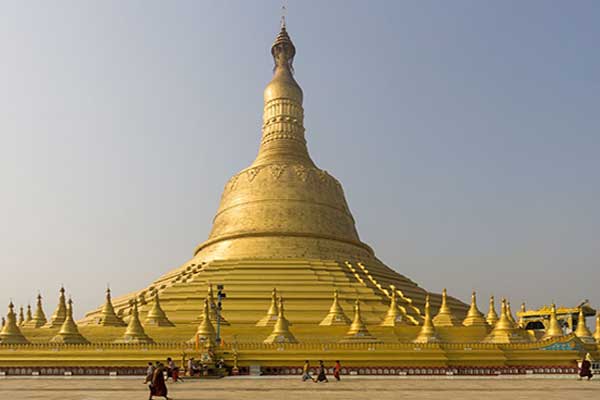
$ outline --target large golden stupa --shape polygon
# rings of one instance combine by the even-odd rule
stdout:
[[[76,323],[73,319],[73,304],[61,289],[59,304],[52,316],[46,320],[40,296],[35,314],[17,319],[12,303],[0,336],[0,368],[39,365],[74,368],[97,367],[118,368],[143,366],[145,361],[181,354],[186,357],[215,346],[227,362],[243,368],[255,365],[270,369],[298,365],[306,358],[341,359],[350,366],[436,367],[435,371],[460,367],[505,368],[514,366],[571,368],[573,359],[583,352],[598,353],[598,332],[593,336],[585,324],[585,316],[596,315],[590,307],[579,313],[577,332],[565,333],[560,326],[554,306],[536,320],[541,329],[533,330],[513,317],[509,302],[502,300],[499,316],[492,298],[487,316],[480,312],[474,292],[469,305],[447,295],[431,293],[385,265],[359,237],[340,182],[316,166],[308,153],[304,127],[303,92],[294,77],[293,61],[297,51],[283,24],[271,49],[275,65],[273,77],[265,89],[262,137],[257,157],[250,166],[233,176],[226,184],[209,238],[196,248],[192,259],[139,291],[114,299],[108,289],[104,304]],[[220,312],[214,288],[222,285],[226,295]]]

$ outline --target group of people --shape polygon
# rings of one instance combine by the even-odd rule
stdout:
[[[146,376],[144,383],[149,383],[149,389],[150,391],[149,400],[152,400],[154,396],[163,397],[168,400],[171,400],[168,396],[168,389],[166,385],[166,381],[171,378],[173,382],[183,381],[179,376],[179,369],[170,357],[166,359],[167,365],[158,361],[154,364],[149,361]]]
[[[306,360],[303,367],[302,377],[302,381],[310,380],[316,383],[325,382],[329,382],[326,371],[327,371],[323,361],[321,359],[319,362],[318,374],[316,378],[312,377],[310,369],[310,364],[309,360]],[[336,381],[340,381],[341,368],[341,364],[339,360],[336,360],[334,368],[333,375]]]

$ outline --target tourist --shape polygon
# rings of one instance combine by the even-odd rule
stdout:
[[[152,362],[149,362],[148,364],[146,376],[144,383],[144,384],[148,383],[152,381],[153,374],[156,368],[155,367]]]
[[[336,361],[333,374],[336,380],[336,381],[340,381],[341,365],[339,360],[336,360]]]
[[[314,380],[315,383],[324,382],[328,382],[328,380],[326,374],[326,370],[324,364],[322,360],[320,360],[319,363],[319,373],[315,381]]]
[[[303,367],[302,378],[302,380],[303,382],[309,380],[313,381],[312,377],[310,373],[310,364],[308,360],[306,360]]]
[[[587,377],[589,381],[593,376],[591,369],[591,357],[589,353],[588,353],[585,358],[581,361],[581,364],[579,374],[579,378],[580,380],[585,377]]]
[[[159,363],[153,374],[152,380],[149,386],[150,392],[149,400],[152,400],[154,396],[164,397],[166,400],[172,400],[167,396],[168,392],[165,380],[164,374],[166,369],[162,363]]]

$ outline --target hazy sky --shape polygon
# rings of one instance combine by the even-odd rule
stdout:
[[[516,308],[525,299],[532,307],[553,301],[573,306],[586,297],[600,308],[600,179],[600,52],[600,1],[293,1],[289,2],[288,29],[297,47],[296,76],[305,93],[307,139],[313,159],[342,182],[362,240],[370,244],[384,262],[432,291],[448,287],[449,293],[468,301],[472,288],[479,290],[481,309],[487,309],[487,295],[508,296]],[[12,297],[17,305],[33,302],[39,289],[46,298],[46,314],[52,314],[61,282],[74,297],[77,315],[102,303],[107,282],[116,295],[140,289],[165,272],[190,258],[195,246],[206,239],[226,180],[255,159],[261,134],[262,92],[272,73],[270,47],[279,27],[280,1],[83,1],[13,1],[0,1],[0,180],[3,190],[0,200],[0,307]]]

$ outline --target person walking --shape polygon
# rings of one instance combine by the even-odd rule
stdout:
[[[337,359],[334,367],[334,371],[333,374],[336,380],[336,381],[340,381],[341,367],[340,361],[338,360]]]
[[[144,383],[145,384],[151,382],[153,377],[154,372],[156,368],[151,361],[148,364],[146,376]]]
[[[303,382],[309,380],[313,381],[313,379],[310,373],[310,364],[308,360],[306,360],[303,367],[302,376],[302,380]]]
[[[319,363],[319,373],[317,378],[315,381],[315,383],[326,382],[327,384],[328,380],[326,374],[326,370],[324,364],[322,360],[320,360]]]
[[[580,380],[586,376],[588,380],[592,380],[593,374],[591,370],[591,357],[589,353],[588,353],[584,359],[582,360],[579,372],[579,378]]]
[[[163,363],[159,363],[158,367],[154,371],[151,383],[149,386],[150,391],[149,400],[152,400],[154,396],[164,397],[167,400],[172,400],[168,396],[168,391],[165,380],[164,374],[166,370]]]

